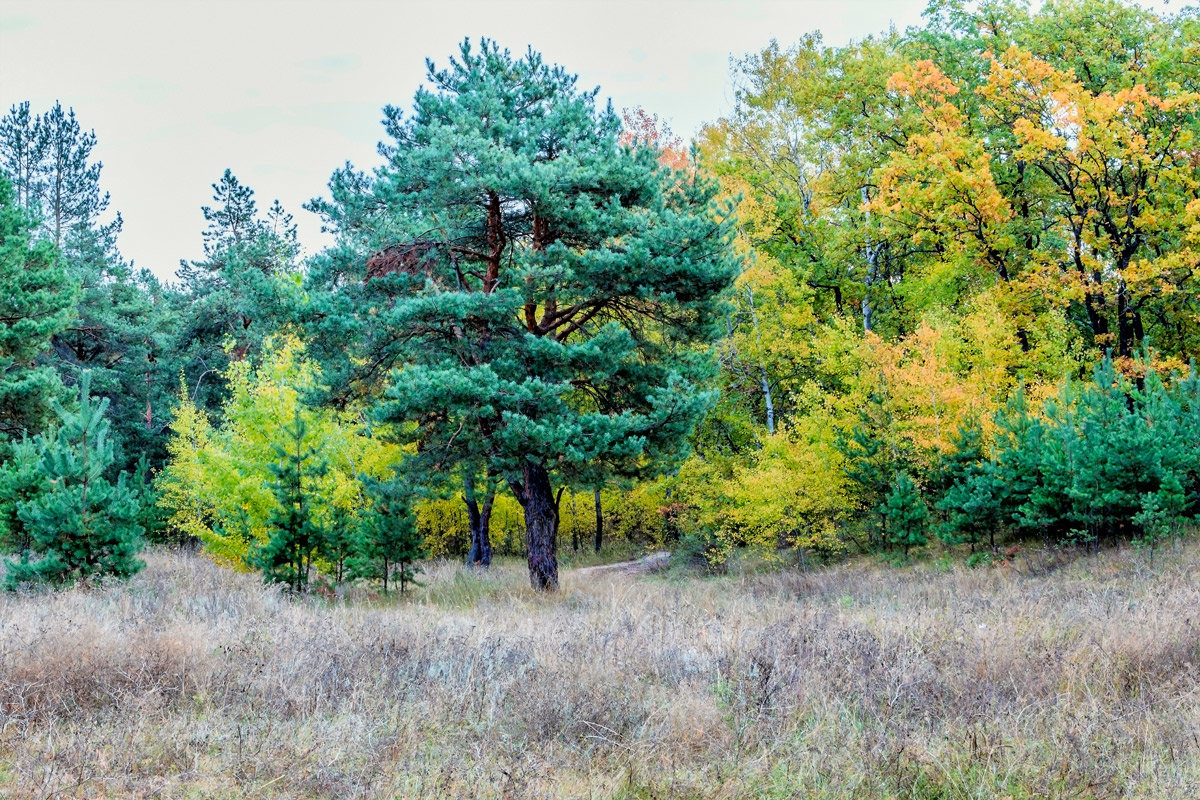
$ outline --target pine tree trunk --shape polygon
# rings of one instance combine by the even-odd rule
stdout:
[[[546,469],[542,465],[526,462],[523,468],[522,482],[513,484],[514,493],[525,511],[527,559],[531,585],[537,591],[553,591],[558,589],[558,568],[556,556],[558,512],[555,498]]]
[[[481,506],[478,500],[475,490],[474,476],[469,475],[464,478],[465,501],[467,509],[470,533],[470,547],[467,560],[468,565],[483,568],[489,568],[492,557],[492,548],[490,540],[490,519],[495,496],[494,483],[490,481]]]

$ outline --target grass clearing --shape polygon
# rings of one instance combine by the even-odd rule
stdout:
[[[528,589],[522,563],[503,561],[482,577],[451,563],[431,564],[411,597],[289,601],[251,575],[231,573],[191,554],[153,552],[147,570],[129,583],[52,594],[0,596],[0,797],[337,797],[756,798],[813,797],[987,798],[1200,796],[1200,672],[1200,546],[1189,543],[1147,559],[1132,549],[1091,556],[1026,554],[1010,566],[972,570],[938,563],[896,569],[866,562],[807,571],[751,572],[718,578],[563,572],[563,591],[545,598]]]

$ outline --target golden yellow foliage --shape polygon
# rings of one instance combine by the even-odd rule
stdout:
[[[321,373],[305,356],[303,344],[294,337],[286,336],[266,341],[258,364],[243,361],[232,364],[226,376],[231,392],[221,412],[221,423],[215,430],[183,390],[172,426],[174,435],[167,447],[171,458],[157,480],[161,506],[171,514],[168,524],[180,533],[201,539],[209,556],[228,565],[242,566],[255,543],[266,542],[268,519],[276,504],[271,467],[281,459],[275,447],[286,444],[284,428],[298,416],[308,428],[308,444],[317,451],[309,466],[325,465],[324,473],[314,469],[305,477],[316,519],[328,522],[335,507],[354,515],[362,503],[362,477],[385,478],[403,455],[400,448],[375,435],[362,414],[353,410],[338,412],[306,406],[303,393],[318,387]]]

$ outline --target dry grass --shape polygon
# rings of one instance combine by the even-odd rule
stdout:
[[[979,570],[853,565],[822,570],[699,580],[602,573],[564,578],[564,591],[547,599],[530,593],[520,565],[500,565],[482,579],[445,564],[432,566],[418,595],[403,602],[369,600],[346,604],[292,600],[191,555],[151,553],[148,570],[127,585],[0,599],[0,797],[331,798],[455,797],[638,798],[857,797],[1200,797],[1200,705],[1197,694],[1200,606],[1199,546],[1158,556],[1153,566],[1129,551],[1075,559],[1033,557],[1012,567]]]

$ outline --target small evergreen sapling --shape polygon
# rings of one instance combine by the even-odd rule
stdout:
[[[897,474],[890,493],[883,508],[883,515],[887,524],[889,543],[900,546],[907,558],[910,548],[927,544],[927,528],[928,514],[925,504],[915,483],[907,473],[902,472]]]
[[[411,499],[399,480],[382,482],[368,480],[366,484],[373,506],[363,520],[359,530],[359,539],[356,556],[349,562],[349,575],[354,578],[370,580],[381,580],[385,594],[393,574],[399,579],[401,592],[406,591],[408,583],[415,583],[415,576],[421,570],[416,562],[425,555],[423,541],[417,531],[415,518],[411,508]]]
[[[138,555],[144,544],[137,493],[127,485],[127,475],[122,471],[114,484],[105,477],[114,460],[108,422],[104,415],[108,405],[107,399],[96,400],[90,396],[90,372],[81,374],[78,411],[70,412],[52,400],[59,422],[57,429],[38,437],[37,463],[42,491],[36,498],[19,503],[17,513],[29,536],[28,556],[18,562],[6,561],[8,588],[27,583],[62,585],[106,575],[127,578],[145,567]]]
[[[322,570],[327,572],[335,584],[341,584],[348,576],[348,565],[356,552],[360,523],[354,514],[340,506],[334,505],[331,511],[331,515],[322,537],[319,555],[323,561]]]
[[[268,541],[257,550],[253,557],[254,564],[262,570],[265,583],[285,583],[291,591],[298,592],[306,587],[314,559],[323,542],[323,530],[314,518],[306,491],[305,475],[318,475],[324,472],[325,464],[313,462],[317,454],[316,449],[306,445],[307,427],[297,412],[293,424],[283,427],[289,447],[273,446],[281,461],[271,467],[276,479],[272,484],[278,504],[269,519],[270,531]]]

